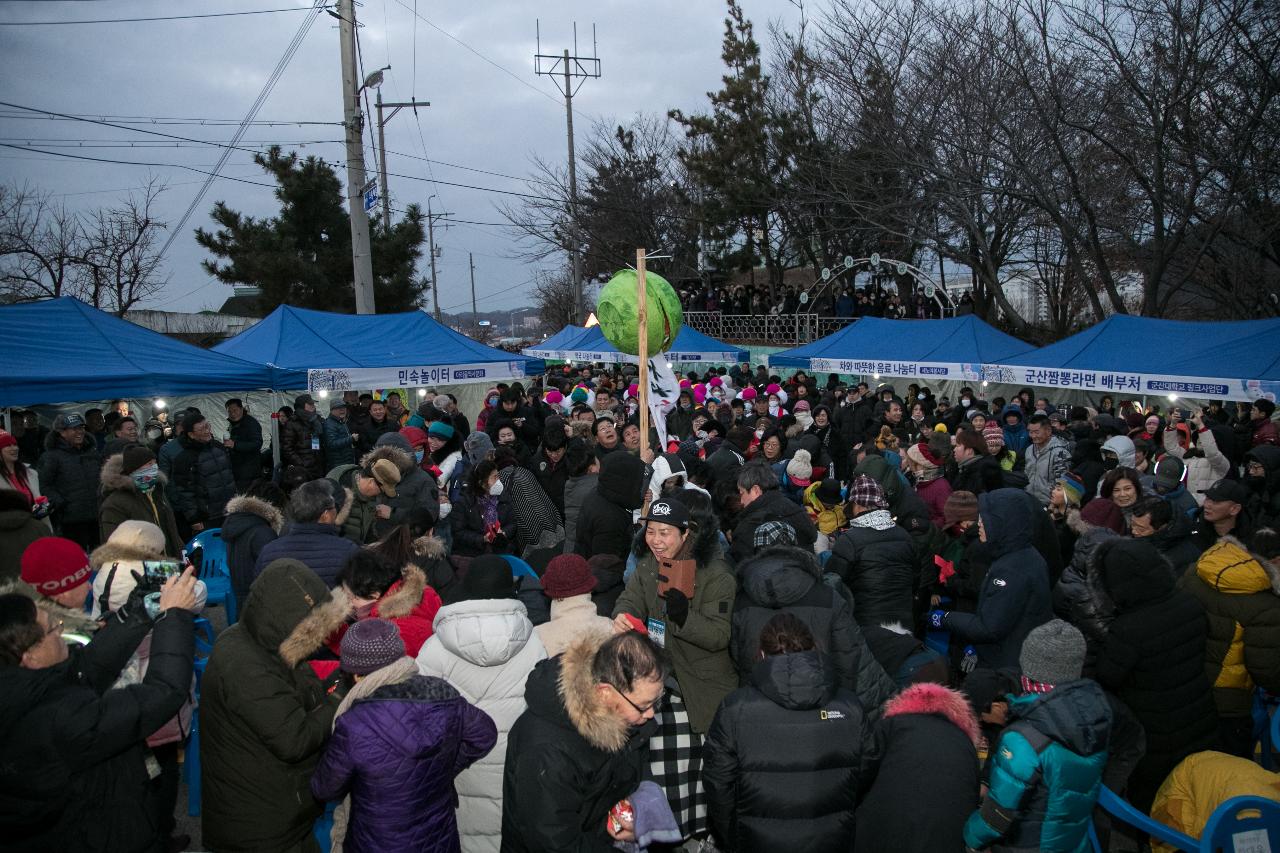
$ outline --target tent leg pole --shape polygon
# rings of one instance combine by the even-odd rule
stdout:
[[[280,433],[278,415],[280,406],[279,401],[279,395],[277,391],[273,389],[271,393],[272,406],[271,419],[272,441],[273,473],[278,472],[281,464]]]

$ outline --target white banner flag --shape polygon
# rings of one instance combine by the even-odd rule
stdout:
[[[655,448],[655,454],[665,452],[668,439],[665,422],[667,415],[678,405],[679,383],[664,354],[649,359],[648,382],[648,403],[651,419],[658,435],[660,448]]]

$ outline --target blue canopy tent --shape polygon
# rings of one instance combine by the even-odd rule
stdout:
[[[192,346],[108,314],[68,296],[58,299],[0,307],[0,406],[30,405],[125,397],[180,396],[214,392],[299,387],[306,381],[303,373],[271,367]]]
[[[981,379],[982,364],[1009,358],[1033,349],[1029,344],[1006,334],[971,316],[933,320],[893,320],[869,317],[861,319],[833,334],[799,347],[769,355],[769,366],[805,369],[812,372],[975,381]]]
[[[620,353],[605,337],[599,325],[579,330],[575,338],[560,339],[555,348],[548,347],[551,338],[539,345],[523,350],[525,354],[578,362],[619,362],[637,363],[639,357]],[[749,354],[747,350],[724,343],[686,326],[682,326],[669,350],[660,354],[666,361],[674,363],[706,362],[711,363],[735,363],[748,360]],[[552,338],[559,338],[563,331]]]
[[[219,353],[271,366],[306,371],[306,386],[313,392],[393,387],[508,382],[544,372],[543,361],[483,345],[438,323],[422,311],[377,315],[352,315],[317,311],[282,305],[259,323],[214,348]]]
[[[1189,397],[1246,400],[1280,395],[1280,318],[1224,322],[1175,321],[1116,314],[1083,331],[1051,345],[1010,358],[992,360],[985,367],[982,379],[1019,385],[1045,386],[1136,395],[1181,395]]]
[[[559,353],[563,351],[563,346],[581,335],[586,331],[584,327],[573,325],[567,325],[559,331],[533,346],[522,349],[524,355],[536,358],[551,359],[560,359]]]

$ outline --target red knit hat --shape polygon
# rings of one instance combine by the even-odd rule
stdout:
[[[541,579],[544,593],[551,599],[562,599],[593,592],[596,584],[596,579],[586,559],[576,554],[563,554],[555,557],[549,562]]]
[[[427,441],[427,433],[417,427],[405,426],[399,432],[411,445],[415,449],[426,445]]]
[[[1107,528],[1120,535],[1125,534],[1125,520],[1122,511],[1111,500],[1099,497],[1089,501],[1081,511],[1081,518],[1086,522],[1094,526]]]
[[[17,445],[17,439],[10,433],[4,430],[0,430],[0,449],[11,446]]]
[[[44,537],[34,541],[24,551],[21,558],[21,578],[46,597],[52,597],[74,589],[90,581],[91,569],[88,557],[82,547],[71,540],[59,537]]]
[[[937,456],[926,442],[918,442],[907,449],[907,456],[918,464],[924,467],[941,467],[944,461]]]

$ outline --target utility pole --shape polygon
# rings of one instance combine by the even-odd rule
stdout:
[[[357,314],[375,314],[374,290],[368,217],[364,205],[366,175],[363,155],[362,132],[364,120],[359,107],[359,94],[364,87],[357,78],[357,65],[355,57],[355,12],[353,0],[338,0],[336,15],[339,19],[347,172],[347,197],[352,240],[355,304]]]
[[[433,225],[435,216],[445,217],[449,215],[445,213],[433,214],[431,210],[431,198],[428,198],[428,226],[430,261],[435,320],[441,323],[441,315],[439,303],[439,287],[436,268],[437,252],[434,242],[434,234]]]
[[[419,106],[430,107],[430,102],[417,102],[415,98],[408,102],[383,102],[379,86],[377,93],[376,104],[377,117],[378,143],[380,159],[380,186],[383,210],[383,219],[385,228],[389,230],[391,226],[385,139],[385,125],[403,108],[412,108],[415,112]],[[384,108],[391,108],[390,114],[384,117]]]
[[[576,204],[577,192],[572,100],[587,78],[600,78],[601,67],[597,49],[594,23],[593,28],[593,55],[588,57],[577,56],[577,29],[574,23],[574,54],[566,48],[561,55],[542,54],[540,46],[540,20],[537,25],[537,52],[535,56],[535,75],[551,77],[565,99],[567,122],[569,183],[568,215],[570,223],[569,234],[569,255],[574,286],[576,315],[579,323],[585,322],[584,298],[580,261],[580,242],[577,232]]]
[[[475,267],[473,258],[473,254],[469,251],[470,280],[471,286],[471,294],[473,310],[473,328],[478,328],[478,314],[475,290]]]

